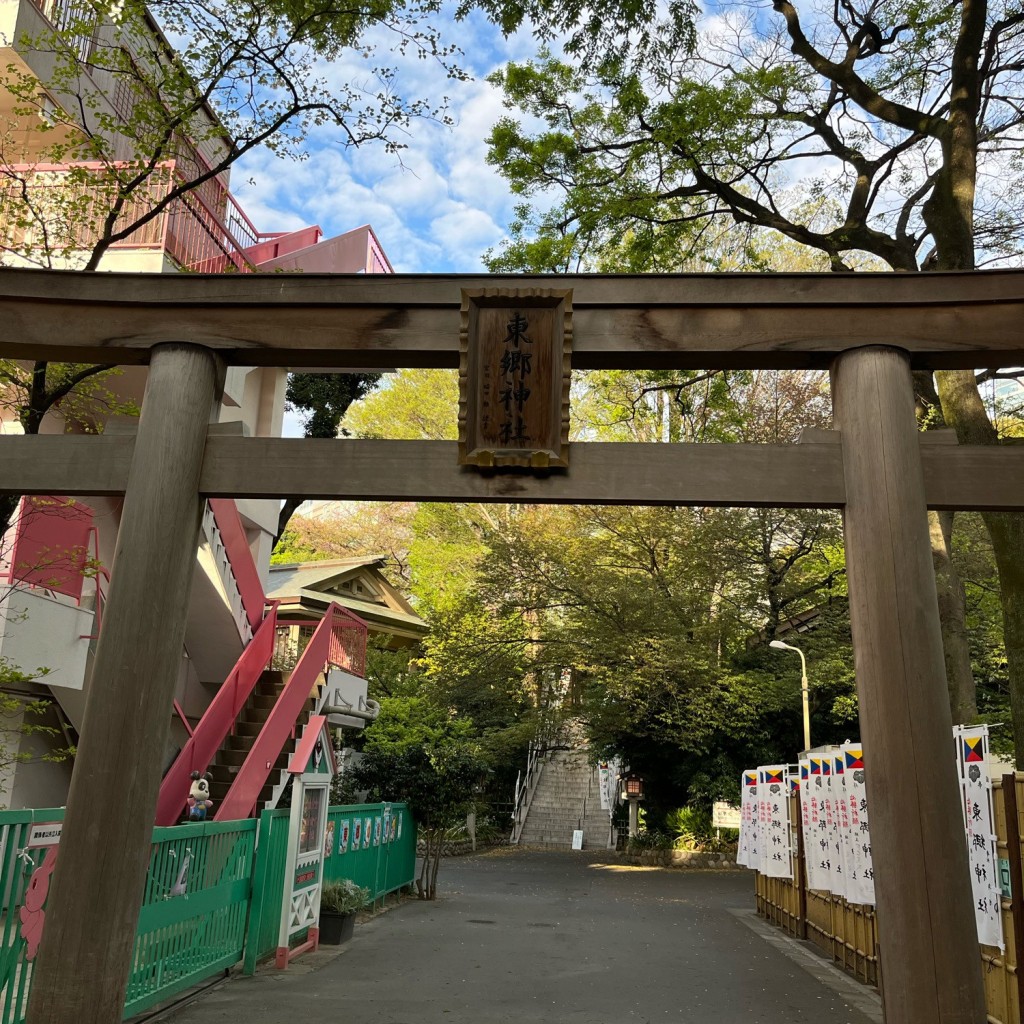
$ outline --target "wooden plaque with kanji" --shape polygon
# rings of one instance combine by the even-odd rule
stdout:
[[[459,432],[459,464],[482,467],[518,467],[540,469],[568,466],[570,363],[572,336],[572,290],[528,288],[462,290]]]

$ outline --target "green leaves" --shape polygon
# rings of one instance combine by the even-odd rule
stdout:
[[[530,24],[538,41],[546,42],[562,37],[562,46],[584,70],[601,69],[607,74],[628,67],[661,67],[691,50],[695,41],[694,23],[700,13],[698,5],[689,0],[671,0],[661,13],[644,0],[541,0],[461,0],[456,16],[462,19],[475,9],[481,10],[508,35]]]
[[[427,829],[442,828],[454,824],[472,801],[474,788],[487,772],[487,766],[480,756],[476,744],[468,738],[468,723],[442,720],[426,703],[416,698],[383,701],[381,715],[367,731],[367,742],[363,758],[353,771],[354,788],[371,790],[373,800],[408,801],[419,826]]]

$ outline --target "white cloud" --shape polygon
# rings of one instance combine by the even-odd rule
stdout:
[[[386,51],[395,38],[380,32],[381,51],[370,63],[352,50],[317,70],[334,85],[360,85],[376,93],[378,84],[371,76],[372,65],[392,59],[401,66],[396,86],[406,97],[429,97],[433,103],[448,95],[452,129],[424,118],[414,122],[403,139],[407,146],[397,157],[377,143],[356,149],[342,146],[339,129],[327,126],[316,129],[308,139],[309,159],[298,163],[283,161],[267,152],[253,153],[235,167],[231,184],[240,202],[260,230],[287,230],[318,222],[328,237],[370,222],[397,271],[480,271],[482,252],[500,242],[515,202],[501,176],[486,163],[486,138],[493,124],[505,113],[500,92],[483,79],[505,60],[529,57],[537,47],[528,31],[506,40],[480,15],[447,30],[466,52],[460,63],[476,77],[466,82],[451,80],[436,60],[399,59]]]

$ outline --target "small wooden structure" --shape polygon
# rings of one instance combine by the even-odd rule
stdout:
[[[162,749],[180,651],[202,497],[233,496],[817,507],[843,508],[862,742],[873,752],[870,790],[886,1019],[891,1024],[978,1024],[985,1016],[955,770],[948,753],[950,725],[926,508],[1024,510],[1024,449],[933,445],[916,430],[910,370],[1024,364],[1024,271],[918,274],[814,274],[574,277],[328,276],[138,276],[2,270],[0,274],[0,357],[151,364],[137,437],[0,437],[0,484],[12,493],[126,495],[113,576],[65,821],[63,842],[77,853],[58,862],[29,1011],[29,1024],[105,1024],[120,1017],[162,765],[150,753]],[[830,368],[837,429],[796,446],[573,444],[567,467],[534,475],[460,467],[457,443],[291,440],[207,435],[207,424],[224,364],[318,367],[459,366],[463,294],[490,288],[509,295],[554,285],[572,293],[575,368]]]
[[[293,783],[288,845],[279,938],[275,961],[278,969],[286,969],[290,961],[306,951],[316,951],[319,943],[319,912],[324,879],[325,839],[331,782],[336,772],[335,757],[326,716],[312,716],[288,767]],[[306,940],[294,948],[290,948],[290,940],[300,932],[307,932]]]

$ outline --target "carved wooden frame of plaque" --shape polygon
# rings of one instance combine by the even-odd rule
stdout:
[[[516,467],[531,469],[568,468],[572,336],[572,289],[527,288],[498,288],[462,289],[460,333],[458,464],[483,468]],[[558,311],[561,307],[561,381],[557,440],[554,448],[533,449],[504,448],[481,441],[470,428],[470,417],[477,414],[478,394],[471,390],[472,373],[479,373],[479,352],[471,351],[470,337],[477,310],[490,308],[515,309],[541,308],[555,310],[555,331],[559,326]],[[545,397],[554,399],[554,374],[551,393]],[[558,360],[556,351],[553,355],[553,371]]]

